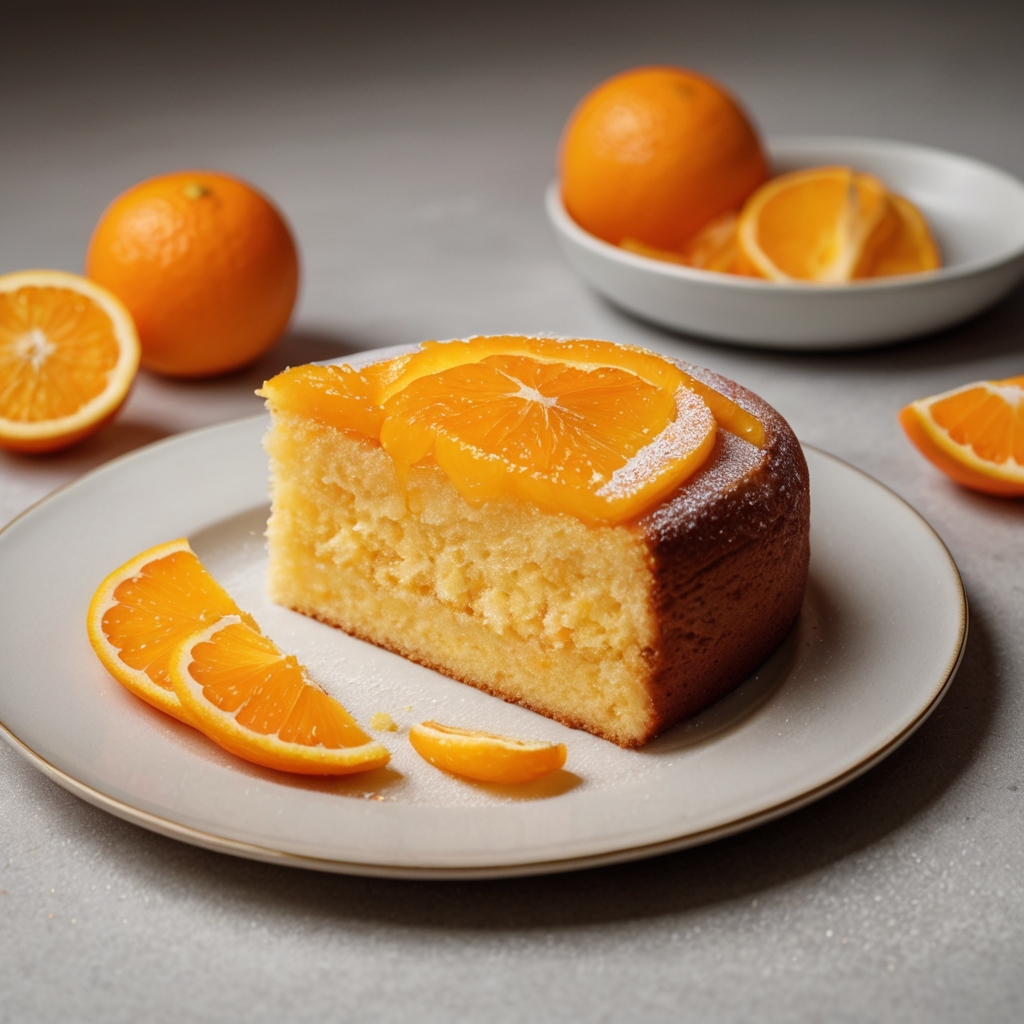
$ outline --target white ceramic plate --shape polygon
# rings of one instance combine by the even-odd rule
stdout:
[[[777,140],[769,146],[775,173],[828,164],[848,165],[878,175],[892,190],[908,197],[925,213],[943,253],[944,267],[934,273],[903,276],[829,287],[806,284],[779,284],[696,270],[638,256],[590,235],[571,219],[562,205],[557,184],[550,185],[546,197],[547,211],[567,259],[591,287],[627,311],[666,327],[721,341],[784,349],[847,349],[884,344],[948,327],[977,313],[999,300],[1024,278],[1024,184],[996,168],[965,157],[925,147],[879,140],[822,137]]]
[[[924,521],[889,490],[833,458],[809,448],[812,489],[812,578],[799,624],[772,658],[732,696],[639,751],[627,751],[493,698],[267,601],[264,585],[267,465],[259,442],[267,421],[257,417],[171,438],[110,463],[43,501],[0,532],[0,729],[11,744],[60,785],[122,818],[190,843],[252,858],[342,872],[409,877],[496,876],[547,872],[633,859],[701,843],[786,813],[848,782],[902,743],[938,704],[958,665],[966,635],[966,604],[958,573],[944,546]],[[205,563],[280,645],[298,654],[315,676],[363,722],[379,709],[391,713],[403,732],[381,735],[394,754],[391,766],[362,776],[323,780],[287,776],[242,762],[129,694],[107,675],[87,644],[86,603],[105,574],[141,550],[186,534]],[[567,771],[518,790],[461,782],[432,769],[413,752],[403,733],[410,723],[428,718],[517,736],[566,741],[569,748]]]

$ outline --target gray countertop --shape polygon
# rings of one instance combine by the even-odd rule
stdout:
[[[894,489],[932,522],[961,568],[972,607],[971,633],[963,666],[942,706],[904,747],[849,787],[783,820],[702,848],[616,868],[513,881],[432,883],[368,880],[273,867],[195,849],[121,822],[65,793],[0,743],[0,1021],[268,1020],[1009,1021],[1024,1017],[1024,502],[971,495],[940,476],[904,441],[894,414],[906,402],[971,380],[1024,373],[1024,290],[966,326],[895,348],[853,354],[795,355],[729,348],[671,334],[626,317],[588,291],[563,262],[541,207],[561,126],[576,100],[601,78],[636,63],[682,63],[719,77],[743,97],[767,134],[844,134],[903,139],[971,154],[1024,178],[1024,8],[1019,4],[741,4],[529,4],[499,15],[480,5],[384,6],[372,14],[342,5],[6,4],[0,42],[0,273],[36,266],[79,270],[91,227],[110,198],[144,176],[186,166],[220,167],[254,181],[277,200],[295,227],[304,262],[304,287],[292,330],[255,368],[215,381],[183,384],[143,374],[119,420],[72,452],[38,460],[0,455],[0,524],[82,471],[167,434],[259,411],[251,389],[282,366],[379,346],[475,333],[548,331],[640,343],[714,368],[760,393],[788,418],[802,439],[842,457]]]

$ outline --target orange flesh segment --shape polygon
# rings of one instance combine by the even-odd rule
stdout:
[[[923,215],[910,201],[898,195],[890,194],[891,220],[887,231],[868,251],[862,267],[858,269],[857,277],[876,277],[923,272],[938,269],[941,264],[940,252]]]
[[[981,459],[996,463],[1004,463],[1013,460],[1024,467],[1024,376],[993,382],[995,387],[1005,392],[1018,391],[1017,396],[998,393],[986,386],[973,387],[934,402],[931,406],[931,414],[936,423],[945,430],[956,443],[971,447]]]
[[[439,769],[479,781],[503,784],[519,784],[534,781],[561,769],[565,763],[567,752],[565,744],[523,741],[479,731],[464,730],[429,721],[410,728],[409,741],[423,758]]]
[[[106,312],[85,296],[67,288],[26,286],[0,296],[0,417],[19,422],[38,422],[70,416],[105,389],[110,374],[118,363],[120,349],[111,319]]]
[[[774,280],[802,280],[823,283],[840,283],[852,280],[865,248],[876,229],[884,225],[889,208],[886,188],[877,178],[843,167],[827,167],[789,173],[770,180],[749,198],[740,216],[739,241],[742,252],[757,273]]]
[[[301,367],[283,372],[259,391],[276,411],[302,413],[334,427],[356,431],[385,446],[401,475],[420,460],[434,459],[468,502],[476,504],[509,495],[552,512],[566,512],[592,524],[620,522],[637,517],[666,497],[707,459],[718,425],[757,445],[763,444],[763,425],[735,402],[692,377],[667,360],[645,350],[601,342],[501,336],[460,342],[426,342],[416,354],[376,364],[358,373],[348,367]]]
[[[307,746],[321,746],[331,749],[359,746],[371,740],[341,705],[309,682],[305,671],[294,656],[286,656],[267,638],[242,622],[227,625],[210,639],[192,647],[191,677],[201,686],[204,698],[216,708],[231,715],[242,728],[265,736],[276,735],[281,741]]]
[[[899,418],[910,439],[928,459],[961,484],[988,493],[1010,496],[1024,495],[1024,375],[1001,380],[977,382],[944,394],[912,403],[901,411]]]
[[[115,604],[104,613],[101,622],[102,632],[127,666],[144,672],[157,686],[173,691],[167,665],[175,646],[202,625],[216,621],[227,614],[244,615],[191,551],[178,551],[144,565],[135,575],[119,583],[114,591]]]

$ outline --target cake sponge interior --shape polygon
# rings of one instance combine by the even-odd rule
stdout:
[[[642,742],[652,733],[655,712],[647,685],[657,633],[652,597],[655,584],[651,554],[640,528],[630,525],[592,527],[569,515],[549,513],[515,500],[491,501],[476,509],[468,504],[432,460],[413,466],[407,482],[400,481],[390,458],[379,445],[359,435],[279,411],[267,437],[274,491],[268,534],[270,553],[269,588],[274,600],[463,681],[575,727],[582,727],[627,747]]]

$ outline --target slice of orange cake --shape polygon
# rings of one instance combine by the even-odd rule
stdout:
[[[799,613],[807,576],[809,515],[807,469],[800,447],[786,422],[760,398],[715,374],[639,349],[605,342],[515,336],[426,343],[413,353],[362,368],[310,365],[287,370],[263,386],[273,422],[265,442],[271,465],[272,512],[268,527],[272,599],[507,700],[627,747],[637,746],[726,694],[756,668],[780,642]]]

